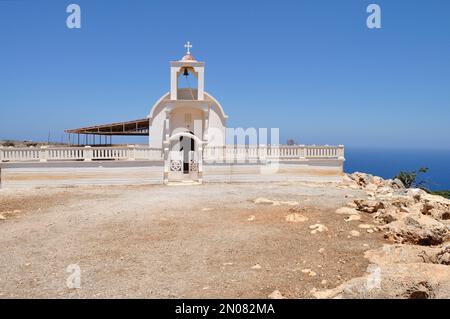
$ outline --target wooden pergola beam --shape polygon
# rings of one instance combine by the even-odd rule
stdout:
[[[140,119],[138,120],[130,121],[87,127],[75,129],[65,130],[66,133],[73,134],[78,134],[101,135],[120,135],[124,136],[128,135],[137,136],[148,136],[150,127],[148,119]]]

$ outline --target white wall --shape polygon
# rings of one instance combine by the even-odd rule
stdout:
[[[164,110],[166,108],[161,108],[161,111],[155,115],[150,125],[149,136],[149,146],[153,148],[162,148],[162,146],[164,138],[164,131],[166,114]]]
[[[220,114],[219,115],[217,107],[213,107],[210,109],[209,118],[208,141],[208,146],[221,146],[225,145],[225,126]]]
[[[178,102],[176,106],[171,112],[170,121],[170,135],[186,130],[193,131],[196,136],[203,140],[204,139],[205,117],[204,111],[198,108],[192,107],[192,101],[188,101],[181,103]],[[165,137],[165,128],[166,110],[173,104],[168,94],[155,104],[150,114],[152,117],[150,124],[149,137],[149,146],[153,148],[162,148]],[[206,94],[207,105],[210,105],[209,122],[208,120],[209,132],[208,140],[211,146],[221,146],[225,145],[225,119],[220,106]],[[189,123],[189,128],[186,127],[185,118],[186,113],[191,114],[191,123]]]
[[[170,136],[180,132],[191,131],[198,137],[202,140],[203,128],[203,119],[204,121],[203,111],[201,110],[190,107],[189,108],[188,104],[179,106],[171,112],[170,123]],[[186,113],[190,115],[190,122],[188,123],[185,122],[185,117]]]

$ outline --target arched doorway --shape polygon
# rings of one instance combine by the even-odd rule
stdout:
[[[165,172],[167,172],[167,176],[165,176],[165,182],[174,181],[201,181],[202,171],[202,149],[203,142],[190,131],[176,133],[170,137],[168,143],[165,165]]]
[[[194,165],[197,161],[195,159],[195,142],[193,138],[189,136],[183,135],[182,134],[179,138],[179,150],[183,155],[183,174],[189,174],[191,171],[193,163]],[[189,131],[188,133],[194,136],[194,133]]]

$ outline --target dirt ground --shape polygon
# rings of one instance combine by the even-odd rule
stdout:
[[[367,233],[358,228],[359,223],[371,223],[371,217],[363,216],[361,221],[346,222],[343,215],[336,214],[335,210],[353,199],[366,197],[364,192],[331,184],[297,183],[210,184],[194,186],[83,186],[68,188],[0,189],[0,212],[11,211],[5,220],[0,220],[0,298],[192,298],[266,298],[276,289],[289,298],[310,298],[311,289],[332,288],[365,272],[368,262],[363,256],[364,251],[381,246],[384,242],[381,233]],[[67,266],[77,264],[81,270],[81,289],[69,289],[65,283],[68,277]],[[282,203],[278,206],[253,203],[259,197],[282,201],[294,201],[298,203]],[[297,213],[307,217],[307,221],[294,223],[286,221],[286,215]],[[318,223],[325,225],[329,231],[312,234],[309,226]],[[348,237],[351,230],[361,230],[361,237]],[[313,272],[301,272],[308,268]]]

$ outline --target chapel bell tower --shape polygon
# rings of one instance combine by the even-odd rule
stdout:
[[[171,81],[170,100],[174,101],[177,100],[193,100],[204,101],[204,70],[205,62],[199,62],[191,55],[190,50],[192,46],[190,42],[187,42],[185,46],[187,53],[180,61],[173,61],[170,63],[171,75]],[[189,84],[189,79],[193,75],[197,81],[197,88],[191,87],[181,89],[179,86],[180,82],[180,77],[185,77]]]

